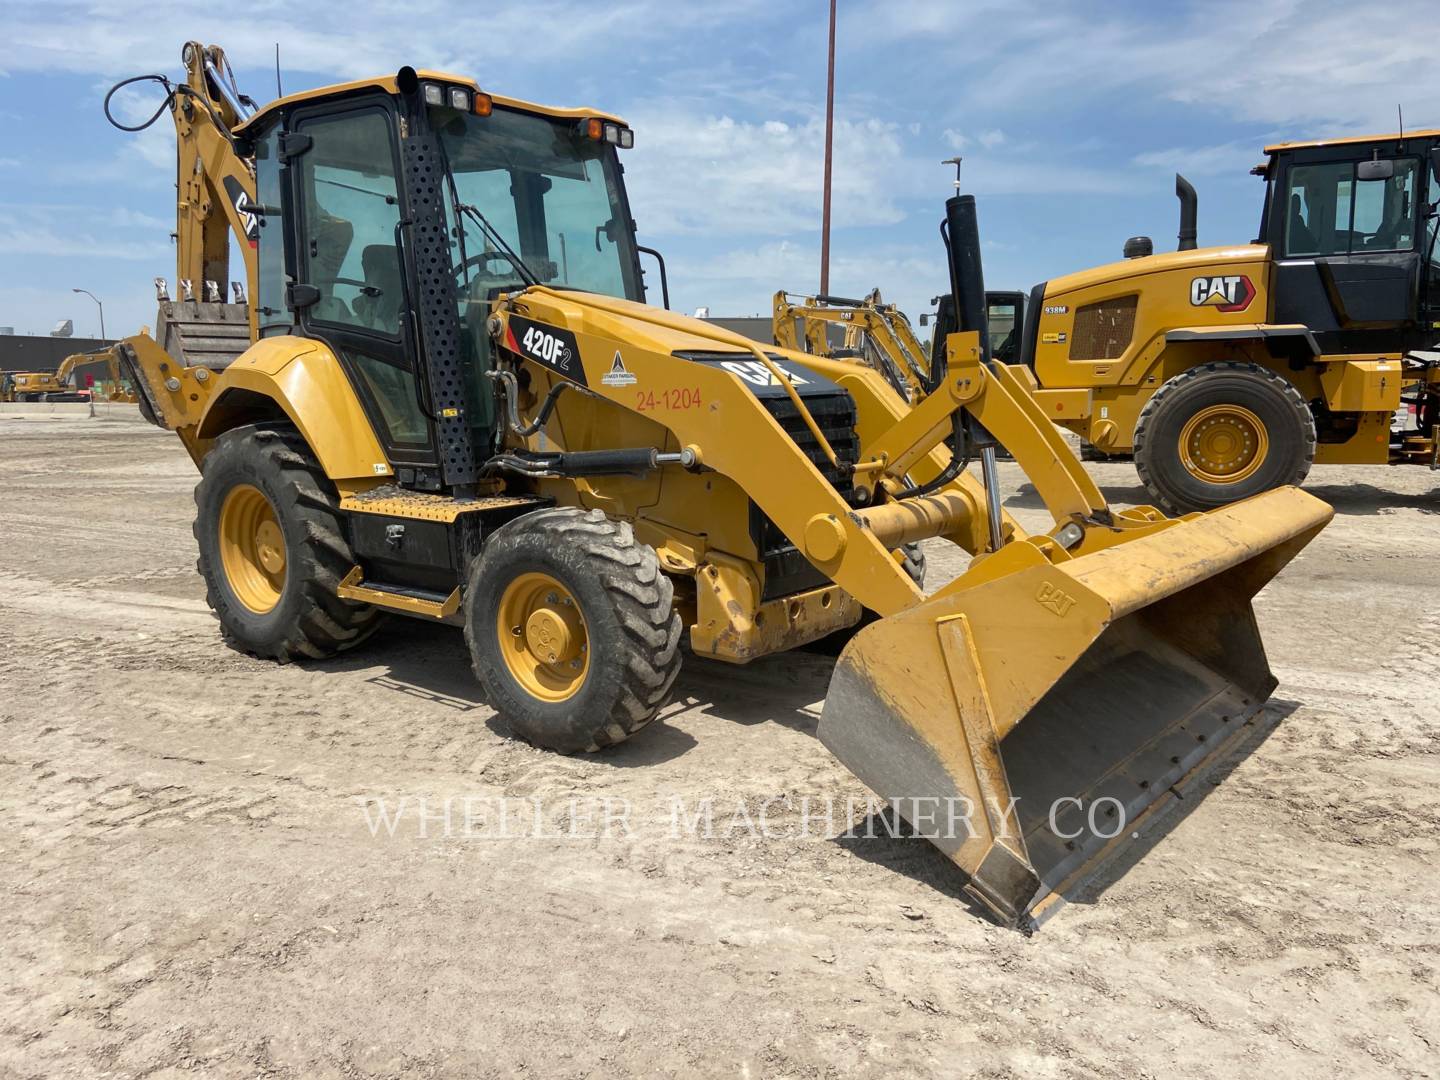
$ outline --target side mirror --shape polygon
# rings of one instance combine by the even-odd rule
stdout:
[[[919,325],[924,327],[929,325],[930,316],[928,312],[919,314]]]
[[[1390,159],[1361,161],[1357,163],[1357,178],[1361,181],[1388,180],[1394,177],[1394,160]]]

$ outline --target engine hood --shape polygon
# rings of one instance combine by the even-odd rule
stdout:
[[[1269,245],[1240,245],[1169,252],[1134,259],[1122,260],[1050,279],[1046,289],[1046,298],[1113,282],[1126,281],[1145,275],[1165,273],[1174,271],[1203,273],[1208,269],[1221,266],[1232,267],[1238,264],[1263,263],[1269,259]]]

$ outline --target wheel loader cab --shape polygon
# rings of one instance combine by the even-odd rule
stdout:
[[[1305,325],[1313,333],[1322,353],[1397,352],[1433,347],[1440,302],[1440,275],[1436,271],[1436,201],[1440,194],[1440,141],[1431,133],[1419,137],[1345,141],[1326,144],[1270,147],[1264,174],[1268,185],[1259,239],[1272,249],[1271,323]]]
[[[433,491],[470,479],[464,468],[447,468],[441,445],[490,446],[494,435],[493,393],[484,376],[491,366],[487,320],[496,297],[537,283],[643,301],[638,257],[616,149],[634,137],[613,118],[542,114],[495,99],[468,84],[402,73],[391,88],[381,83],[282,103],[252,120],[245,131],[253,147],[259,208],[257,330],[261,338],[292,335],[323,341],[335,352],[402,485]]]

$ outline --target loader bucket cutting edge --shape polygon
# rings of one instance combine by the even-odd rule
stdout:
[[[1024,922],[1091,874],[1180,783],[1239,745],[1277,682],[1267,663],[1251,605],[1252,598],[1334,515],[1328,504],[1288,487],[1190,519],[1103,551],[1054,564],[1029,542],[1012,542],[993,556],[1006,570],[973,587],[948,587],[915,607],[865,628],[842,653],[823,707],[818,736],[843,764],[969,875],[965,891],[1009,925]]]

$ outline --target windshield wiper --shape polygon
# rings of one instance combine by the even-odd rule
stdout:
[[[454,211],[467,215],[480,226],[482,233],[511,264],[527,286],[536,286],[541,284],[540,280],[515,252],[483,214],[472,205],[462,203],[455,199],[452,204]]]
[[[444,176],[449,193],[452,211],[455,215],[460,230],[459,241],[464,266],[464,226],[458,219],[461,214],[467,215],[480,226],[482,233],[511,264],[527,287],[540,285],[539,279],[525,264],[483,214],[475,207],[460,201],[452,167],[450,163],[448,149],[442,136],[436,139]]]

